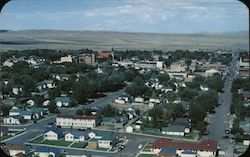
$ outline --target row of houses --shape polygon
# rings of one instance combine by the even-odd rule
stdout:
[[[155,154],[164,156],[168,156],[191,157],[198,157],[196,156],[203,157],[215,157],[217,152],[217,143],[216,141],[208,140],[204,140],[198,143],[192,142],[193,143],[189,142],[174,141],[171,139],[163,138],[159,138],[154,141],[152,145],[152,152]]]
[[[2,150],[8,155],[12,157],[23,157],[27,156],[36,157],[60,157],[62,154],[62,149],[53,147],[40,146],[36,146],[33,148],[28,145],[20,144],[3,144],[5,145],[1,145]],[[65,157],[91,157],[91,154],[84,151],[79,155],[80,154],[69,153],[65,154]]]
[[[35,119],[39,119],[41,118],[48,113],[48,110],[43,108],[32,108],[25,110],[19,109],[21,108],[13,107],[9,112],[9,116],[3,118],[4,124],[9,125],[20,125],[24,123],[26,121]]]
[[[56,125],[59,126],[69,128],[93,128],[101,124],[101,117],[98,115],[84,116],[86,115],[58,115],[56,118]]]
[[[57,128],[51,127],[53,128],[46,128],[45,131],[44,136],[44,140],[50,140],[55,141],[64,138],[65,141],[74,142],[82,142],[87,141],[85,146],[84,144],[83,148],[84,147],[86,146],[91,149],[102,148],[108,149],[112,147],[117,141],[115,137],[114,137],[112,133],[98,134],[90,130],[81,131],[77,130],[72,130],[66,133],[65,134],[61,128]]]

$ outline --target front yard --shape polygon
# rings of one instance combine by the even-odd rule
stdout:
[[[28,142],[28,144],[34,144],[52,146],[59,146],[71,148],[85,149],[88,144],[87,141],[89,140],[82,142],[71,142],[65,141],[65,139],[63,138],[55,141],[45,140],[43,139],[43,135],[40,135],[33,139]],[[107,152],[110,149],[100,148],[95,148],[97,149],[93,149],[93,151],[96,150]]]
[[[188,133],[184,136],[169,135],[163,134],[158,130],[153,128],[143,128],[145,129],[141,132],[145,134],[155,135],[159,136],[172,138],[175,139],[184,139],[197,140],[199,136],[199,132],[194,130],[193,130],[189,133]]]

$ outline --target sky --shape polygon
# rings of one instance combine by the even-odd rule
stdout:
[[[80,30],[103,31],[136,32],[165,33],[199,33],[203,32],[210,33],[216,33],[242,31],[249,31],[249,19],[248,8],[242,3],[236,0],[12,0],[5,5],[0,14],[0,29],[17,30],[42,29],[67,30]]]

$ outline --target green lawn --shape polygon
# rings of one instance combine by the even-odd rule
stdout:
[[[1,136],[1,141],[5,140],[14,136],[10,135],[6,135],[2,137]]]
[[[69,147],[80,148],[84,148],[88,145],[87,144],[86,142],[75,142],[74,144]]]
[[[40,136],[31,141],[28,142],[30,143],[41,143],[43,140],[43,135]]]
[[[72,143],[73,142],[68,142],[63,140],[65,139],[62,139],[54,141],[47,140],[43,140],[43,135],[40,136],[31,141],[28,142],[30,143],[41,144],[52,145],[61,146],[65,146],[66,147]]]
[[[72,142],[68,142],[63,140],[65,139],[62,139],[54,141],[46,140],[44,141],[40,144],[54,145],[58,146],[62,146],[66,147],[70,145]]]
[[[162,134],[161,132],[156,129],[150,128],[144,128],[144,129],[142,133],[148,134],[161,136],[164,137],[176,138],[183,139],[195,139],[195,138],[197,134],[197,133],[192,131],[191,133],[187,134],[184,136],[169,135]]]

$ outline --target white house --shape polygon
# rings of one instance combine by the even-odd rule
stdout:
[[[200,89],[203,91],[208,91],[210,89],[206,86],[204,86],[200,85]]]
[[[249,146],[250,144],[250,135],[246,134],[243,136],[243,145]]]
[[[78,116],[64,115],[60,115],[62,116],[57,116],[56,121],[56,125],[59,126],[63,127],[84,128],[93,128],[101,124],[101,120],[100,116],[97,115],[93,116]]]
[[[89,138],[88,133],[90,132],[86,131],[71,131],[66,134],[65,135],[65,141],[73,141],[80,142],[78,141],[82,142]]]
[[[59,157],[60,151],[61,153],[60,149],[52,147],[38,146],[37,146],[34,151],[34,156],[45,157]]]
[[[21,144],[5,144],[7,145],[3,145],[2,149],[7,150],[7,152],[11,157],[15,157],[16,155],[20,153],[25,154],[25,145]]]
[[[41,82],[40,81],[37,85],[37,87],[39,90],[46,89],[51,89],[56,87],[55,82],[52,80],[45,80]]]
[[[149,102],[154,103],[160,103],[160,99],[158,98],[151,98],[150,97]]]
[[[44,138],[46,140],[57,140],[63,137],[63,132],[61,128],[47,128],[45,129]]]
[[[57,97],[55,98],[55,102],[57,107],[61,107],[65,106],[65,107],[69,106],[72,101],[71,101],[70,97],[64,96],[60,96],[62,97]]]
[[[11,116],[20,115],[21,113],[21,109],[20,109],[17,107],[12,107],[9,111],[9,116]]]
[[[180,136],[184,136],[185,134],[185,126],[169,125],[171,126],[162,128],[162,134],[171,135]]]
[[[138,103],[143,103],[144,102],[144,98],[140,97],[137,97],[133,100]]]
[[[4,124],[11,125],[21,125],[24,121],[24,117],[19,115],[15,115],[17,116],[9,116],[4,118]]]
[[[18,87],[13,87],[12,89],[12,93],[16,95],[17,95],[23,92],[23,88],[21,87],[20,87],[16,86]]]

